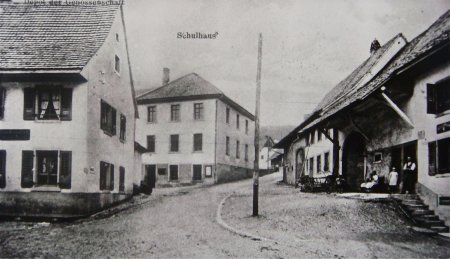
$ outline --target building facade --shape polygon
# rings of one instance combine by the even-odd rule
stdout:
[[[327,94],[311,116],[281,141],[285,149],[296,148],[295,136],[301,132],[306,132],[316,128],[326,129],[333,128],[340,132],[332,138],[333,150],[339,150],[333,161],[333,168],[344,176],[350,190],[356,190],[366,177],[368,172],[376,171],[385,180],[394,166],[399,173],[399,187],[403,187],[404,164],[409,156],[416,165],[415,189],[425,203],[448,225],[450,224],[450,173],[449,169],[450,159],[449,106],[450,94],[450,56],[448,36],[450,29],[450,11],[446,11],[437,21],[421,34],[409,42],[400,34],[381,47],[374,50],[366,61]]]
[[[4,216],[76,217],[87,215],[130,197],[137,180],[135,176],[134,139],[136,109],[129,63],[122,9],[118,6],[63,6],[12,4],[2,4],[0,15],[0,48],[3,54],[0,65],[0,214]],[[76,36],[72,31],[81,31]]]
[[[140,114],[146,115],[146,122],[140,122],[137,132],[140,140],[147,148],[148,152],[142,156],[146,171],[144,177],[151,185],[160,186],[169,186],[187,183],[220,183],[251,177],[254,158],[253,144],[254,120],[253,115],[224,95],[221,91],[198,75],[193,73],[169,82],[168,77],[168,70],[166,69],[166,80],[161,87],[138,96],[137,100]]]

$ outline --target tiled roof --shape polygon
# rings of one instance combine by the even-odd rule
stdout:
[[[222,95],[223,92],[207,81],[195,73],[192,73],[187,75],[170,82],[165,85],[150,91],[150,92],[138,98],[138,101],[146,100],[159,99],[175,98],[184,97],[191,97],[209,95]]]
[[[450,10],[444,14],[425,31],[419,35],[406,45],[394,59],[371,81],[354,93],[320,112],[320,117],[304,128],[309,128],[328,118],[344,108],[357,101],[365,98],[386,83],[390,79],[394,77],[398,71],[421,59],[423,57],[444,45],[450,43]]]
[[[444,45],[450,43],[449,39],[450,33],[450,11],[447,11],[425,31],[410,42],[401,50],[397,56],[370,81],[360,88],[352,92],[357,87],[357,83],[364,75],[373,62],[377,57],[396,37],[386,44],[363,63],[345,79],[332,89],[323,99],[316,108],[313,114],[280,141],[275,147],[284,147],[296,138],[297,132],[301,132],[313,127],[355,102],[365,98],[382,86],[389,80],[395,76],[397,72],[401,70]],[[345,98],[341,97],[350,92]]]
[[[0,70],[69,70],[76,69],[81,70],[95,54],[105,40],[119,7],[115,5],[63,5],[59,6],[22,4],[15,3],[13,4],[0,4]]]
[[[158,88],[148,91],[148,93],[141,94],[141,96],[137,97],[137,103],[140,104],[175,101],[190,100],[210,98],[216,98],[220,99],[253,120],[254,116],[238,104],[225,95],[222,91],[212,84],[195,73],[191,73],[168,83]]]

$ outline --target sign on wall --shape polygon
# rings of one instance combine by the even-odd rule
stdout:
[[[19,141],[30,140],[30,130],[25,130],[7,129],[3,129],[1,130],[0,131],[0,140],[9,141]]]

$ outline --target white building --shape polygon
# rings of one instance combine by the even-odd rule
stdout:
[[[254,116],[249,112],[226,96],[216,87],[196,74],[192,73],[169,82],[169,69],[164,69],[164,75],[163,85],[156,89],[150,90],[138,96],[137,101],[140,114],[147,120],[138,124],[137,135],[141,143],[146,143],[148,151],[142,158],[147,172],[144,178],[149,184],[158,186],[197,182],[210,183],[224,182],[251,177],[254,158],[253,144]]]
[[[86,215],[130,197],[139,176],[135,176],[134,149],[134,121],[137,114],[129,62],[122,8],[116,5],[94,6],[67,6],[35,5],[10,3],[0,5],[0,214],[8,216],[34,216],[69,217]]]

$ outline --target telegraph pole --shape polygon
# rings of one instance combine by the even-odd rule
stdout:
[[[253,184],[253,216],[258,216],[258,206],[259,172],[259,141],[260,131],[259,127],[260,107],[261,83],[261,77],[262,55],[262,35],[260,32],[259,36],[258,49],[258,62],[257,66],[256,89],[256,96],[255,119],[255,135],[254,139],[255,153],[254,165]]]

